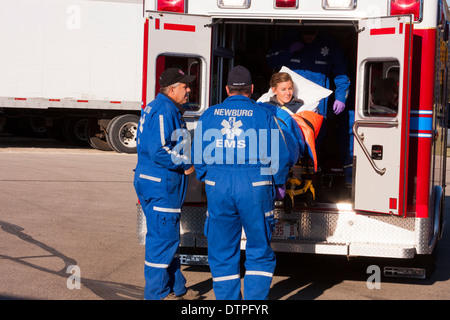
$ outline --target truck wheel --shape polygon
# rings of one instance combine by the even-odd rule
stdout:
[[[109,123],[107,127],[107,140],[112,149],[120,153],[136,153],[137,142],[136,142],[139,119],[137,115],[127,114],[116,117],[111,121]]]
[[[88,120],[86,128],[86,137],[89,144],[95,149],[103,151],[111,151],[112,149],[109,144],[106,140],[106,133],[105,131],[106,129],[100,126],[97,119],[92,118]]]
[[[84,118],[74,117],[70,117],[65,120],[63,127],[63,131],[64,137],[69,143],[80,147],[88,145],[86,137],[86,127],[88,119]]]

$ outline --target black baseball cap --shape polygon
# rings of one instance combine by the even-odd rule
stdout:
[[[159,78],[159,83],[162,87],[166,87],[173,84],[178,83],[178,82],[187,84],[195,80],[195,76],[190,75],[186,75],[181,69],[177,68],[169,68],[162,72],[162,73]]]
[[[242,66],[237,66],[233,68],[229,72],[228,76],[227,85],[230,86],[248,86],[252,85],[252,80],[251,75],[248,69]]]

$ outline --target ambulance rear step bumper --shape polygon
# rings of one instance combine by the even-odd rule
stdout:
[[[189,254],[179,254],[180,261],[182,265],[197,266],[208,266],[209,264],[207,255]]]
[[[391,258],[409,259],[413,258],[418,251],[414,246],[401,244],[360,243],[340,243],[321,241],[297,240],[284,240],[272,239],[271,246],[275,252],[298,253],[321,254],[342,255],[350,257],[368,257]],[[207,249],[207,242],[204,236],[197,237],[191,234],[191,237],[185,236],[181,236],[181,247],[192,248],[198,248]],[[241,250],[245,250],[246,244],[246,239],[241,239]],[[197,259],[195,253],[193,260]]]
[[[405,278],[426,279],[426,269],[424,268],[401,267],[395,267],[385,266],[383,269],[384,276],[388,277],[403,278]]]

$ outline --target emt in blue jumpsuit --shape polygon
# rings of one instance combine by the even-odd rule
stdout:
[[[325,120],[334,116],[342,114],[337,120],[337,131],[338,139],[345,150],[341,150],[341,156],[344,168],[347,168],[346,175],[346,180],[351,183],[351,168],[353,149],[353,137],[350,136],[354,118],[354,110],[350,110],[346,108],[346,104],[350,88],[350,79],[348,75],[347,62],[340,45],[338,41],[330,35],[323,34],[314,26],[301,27],[301,41],[292,37],[296,33],[291,33],[274,45],[267,56],[267,62],[273,68],[278,69],[285,66],[309,80],[325,88],[330,89],[333,78],[335,89],[334,94],[335,100],[332,107],[332,110],[328,108],[328,97],[321,100],[318,106],[319,114],[323,115]],[[318,149],[321,145],[326,134],[326,123],[324,122],[316,143]]]
[[[262,300],[267,299],[276,263],[275,255],[270,245],[274,222],[274,205],[276,186],[284,184],[288,177],[290,164],[289,148],[286,144],[289,139],[281,134],[275,115],[270,109],[257,104],[250,98],[253,88],[250,72],[240,65],[230,70],[226,88],[229,96],[223,103],[208,108],[199,119],[192,148],[195,158],[194,163],[198,180],[205,182],[208,205],[207,216],[205,224],[205,233],[208,243],[208,257],[213,280],[213,288],[217,300],[242,300],[240,273],[240,247],[242,228],[246,237],[246,255],[243,297],[247,300]]]
[[[146,282],[144,298],[148,300],[157,300],[181,297],[188,298],[187,291],[185,285],[186,281],[180,269],[180,262],[176,255],[180,239],[179,230],[181,208],[185,198],[187,183],[187,175],[193,172],[194,168],[188,156],[190,148],[190,139],[183,139],[189,136],[183,116],[184,110],[181,104],[185,103],[190,90],[187,84],[193,81],[195,77],[186,75],[180,70],[176,68],[169,68],[162,73],[159,80],[161,89],[157,97],[142,110],[137,137],[137,147],[138,161],[135,171],[134,186],[147,221],[147,230],[145,252],[145,262],[144,273]],[[192,290],[188,290],[189,295],[193,294]]]

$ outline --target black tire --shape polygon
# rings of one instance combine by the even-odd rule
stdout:
[[[66,140],[64,134],[64,127],[65,119],[61,118],[54,118],[51,125],[47,126],[47,131],[49,138],[51,138],[60,142],[66,142]]]
[[[65,138],[67,142],[73,145],[81,147],[89,146],[86,137],[86,127],[88,119],[87,118],[71,117],[65,120],[63,127],[63,133]]]
[[[116,117],[111,121],[109,123],[107,127],[107,140],[112,149],[120,153],[136,153],[137,140],[136,142],[139,120],[139,116],[130,114],[127,114]]]

